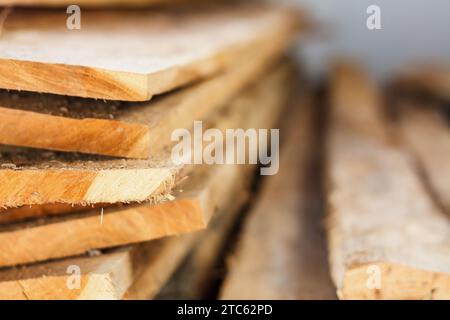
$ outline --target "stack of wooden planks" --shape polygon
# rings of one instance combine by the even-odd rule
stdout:
[[[201,248],[203,242],[220,244],[209,240],[217,234],[228,235],[248,197],[255,165],[206,165],[175,162],[172,157],[172,133],[179,128],[192,132],[194,121],[203,121],[205,126],[223,132],[227,129],[274,128],[289,101],[294,82],[298,80],[293,66],[281,57],[306,24],[302,14],[280,6],[249,3],[184,5],[176,4],[163,8],[87,10],[81,5],[81,30],[68,30],[66,24],[65,1],[7,1],[0,1],[0,5],[56,5],[54,10],[9,7],[2,10],[0,42],[0,280],[0,299],[142,299],[155,297],[193,247]],[[104,6],[121,2],[101,0],[97,4]],[[158,1],[133,1],[142,4]]]
[[[415,115],[414,107],[399,111],[399,122],[389,122],[383,107],[383,100],[377,87],[359,67],[350,63],[342,63],[337,65],[332,74],[329,96],[329,125],[328,130],[326,172],[329,213],[327,224],[331,273],[340,298],[347,299],[450,299],[450,222],[439,202],[446,203],[445,184],[439,180],[447,180],[445,174],[449,164],[444,162],[445,146],[441,154],[437,144],[444,146],[449,136],[448,126],[429,116]],[[424,171],[430,176],[431,188],[422,175]],[[424,113],[434,112],[426,107]],[[415,162],[411,155],[418,156]]]

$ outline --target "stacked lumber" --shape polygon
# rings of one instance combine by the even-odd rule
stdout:
[[[313,174],[317,169],[316,164],[318,154],[314,151],[314,145],[318,142],[315,117],[317,110],[310,96],[298,102],[285,126],[281,157],[280,172],[275,176],[269,177],[264,183],[257,202],[248,214],[241,232],[237,247],[228,259],[229,268],[221,288],[219,298],[224,299],[256,299],[271,300],[288,299],[292,300],[335,299],[335,294],[329,275],[326,259],[326,247],[320,224],[321,219],[320,192],[317,177]]]
[[[375,84],[356,66],[349,63],[342,63],[335,67],[332,75],[329,97],[330,104],[326,167],[327,191],[329,213],[327,226],[328,230],[329,258],[332,276],[340,298],[347,299],[450,299],[450,221],[434,200],[408,152],[393,138],[392,129],[383,113],[382,100]],[[431,138],[425,134],[420,139]],[[422,144],[419,139],[417,146]]]
[[[304,23],[304,18],[297,12],[273,5],[233,4],[176,5],[175,9],[167,8],[82,10],[82,28],[73,32],[66,29],[66,8],[55,10],[11,8],[2,22],[0,45],[0,249],[0,299],[146,299],[155,297],[193,248],[204,243],[218,243],[209,251],[211,260],[237,221],[242,208],[248,200],[256,165],[206,165],[174,162],[172,155],[172,133],[178,129],[192,130],[195,121],[203,121],[205,126],[223,133],[228,129],[275,128],[298,78],[292,65],[281,58]],[[7,1],[0,4],[64,5],[64,1]],[[97,5],[118,4],[119,1],[98,1]],[[222,234],[221,240],[210,241],[217,234]],[[131,2],[146,4],[154,1]]]

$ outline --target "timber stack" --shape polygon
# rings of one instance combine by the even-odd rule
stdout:
[[[349,59],[332,62],[325,85],[320,88],[310,83],[287,52],[312,26],[305,12],[268,1],[134,0],[82,0],[77,7],[64,0],[0,0],[0,299],[446,299],[450,299],[450,144],[449,133],[450,73],[441,67],[414,66],[395,76],[384,92],[357,63]]]

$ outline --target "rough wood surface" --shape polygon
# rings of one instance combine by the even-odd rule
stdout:
[[[228,188],[221,189],[221,202],[216,211],[217,211],[207,229],[190,235],[184,235],[178,239],[174,238],[168,240],[172,249],[166,251],[166,257],[158,259],[158,263],[149,264],[141,274],[136,279],[124,295],[124,299],[153,299],[167,282],[187,255],[190,257],[198,252],[198,248],[209,248],[218,249],[219,243],[217,243],[216,238],[227,232],[237,217],[239,210],[244,204],[247,199],[249,185],[252,179],[250,175],[253,171],[252,166],[229,166],[228,172],[235,180],[233,187],[229,192],[225,192]],[[208,258],[209,261],[202,260],[207,264],[198,265],[191,275],[198,280],[208,278],[208,272],[211,271],[209,262],[219,253],[214,250]],[[184,285],[195,285],[200,283],[194,282],[185,282]],[[170,299],[180,298],[172,295]],[[195,246],[194,252],[190,252],[193,246]],[[199,288],[190,288],[194,290]]]
[[[220,189],[232,188],[233,174],[227,173],[223,175],[216,174],[205,182],[193,180],[183,182],[186,186],[180,185],[173,201],[167,201],[156,204],[131,205],[120,208],[105,208],[103,218],[98,208],[92,212],[71,216],[54,217],[41,223],[17,224],[0,228],[0,266],[20,264],[85,253],[88,249],[112,247],[201,229],[205,227],[211,211],[220,197]],[[235,128],[270,127],[276,117],[273,116],[281,110],[287,96],[289,69],[281,66],[276,73],[269,75],[236,98],[230,106],[224,110],[227,114],[218,116],[215,127],[224,130],[224,128]],[[36,249],[36,243],[43,244]]]
[[[313,106],[308,103],[297,103],[290,113],[289,125],[281,129],[282,137],[286,138],[282,143],[280,171],[277,175],[269,177],[265,182],[256,204],[246,219],[235,255],[229,256],[229,269],[221,289],[220,298],[225,299],[334,299],[335,295],[327,269],[325,244],[323,234],[320,228],[320,199],[318,199],[318,188],[312,186],[309,182],[318,179],[310,175],[314,158],[314,128]]]
[[[66,24],[67,14],[63,11],[41,11],[14,9],[4,21],[0,46],[0,88],[52,93],[65,95],[117,100],[140,101],[149,100],[153,95],[162,93],[225,70],[234,62],[249,54],[255,54],[255,48],[270,45],[292,35],[299,25],[299,13],[284,8],[233,3],[226,6],[206,6],[202,9],[189,7],[172,10],[82,11],[82,25],[80,30],[68,30]]]
[[[73,258],[52,262],[0,270],[0,299],[122,299],[124,295],[128,299],[151,298],[167,280],[194,244],[201,239],[202,232],[193,233],[156,240],[119,249],[98,256]],[[240,174],[243,170],[247,170],[245,166],[219,166],[202,169],[199,176],[194,177],[187,182],[188,186],[195,182],[197,188],[203,183],[205,197],[207,192],[215,199],[203,214],[210,217],[217,210],[221,215],[230,214],[228,202],[234,196],[239,198],[237,192],[242,192],[243,178],[249,176]],[[66,284],[72,284],[73,275],[68,271],[69,266],[78,266],[80,271],[80,286],[75,288]],[[170,211],[164,211],[165,216],[174,215],[172,222],[168,221],[166,227],[170,230],[172,223],[187,223],[187,219],[175,221],[180,215]],[[183,192],[189,192],[189,188],[185,188]]]
[[[77,0],[77,5],[82,8],[91,7],[119,7],[140,6],[157,5],[159,6],[169,4],[181,4],[191,2],[198,2],[202,0]],[[73,4],[73,1],[67,0],[0,0],[0,6],[16,6],[49,7],[66,7]]]
[[[271,46],[265,46],[256,50],[251,59],[245,58],[243,63],[235,62],[234,66],[224,73],[212,79],[144,103],[106,102],[98,100],[29,93],[13,93],[6,91],[0,91],[0,143],[19,146],[65,151],[72,151],[102,155],[135,158],[147,158],[155,154],[170,143],[171,133],[178,128],[190,128],[194,120],[204,119],[212,112],[222,106],[253,80],[264,72],[273,61],[286,47],[288,42],[287,38],[278,42],[272,42]]]
[[[196,234],[190,234],[138,245],[110,254],[97,257],[68,259],[61,261],[4,270],[0,271],[0,297],[12,299],[85,299],[108,298],[112,299],[121,298],[134,281],[126,296],[130,298],[149,297],[155,294],[170,276],[197,238]],[[239,111],[243,105],[249,111],[258,109],[260,112],[247,112],[247,117],[239,117],[248,127],[265,128],[273,126],[277,114],[282,113],[282,106],[286,97],[286,92],[280,88],[287,87],[283,81],[276,90],[269,90],[265,87],[259,89],[260,95],[256,94],[255,89],[239,99]],[[216,205],[209,206],[210,210],[218,210],[227,208],[231,198],[237,200],[232,203],[237,204],[239,197],[235,192],[241,194],[241,185],[246,183],[247,174],[242,174],[242,170],[247,170],[245,166],[227,166],[209,167],[215,174],[214,185],[215,191],[208,193],[209,197],[215,198]],[[66,271],[69,265],[80,265],[82,275],[80,289],[76,290],[69,289],[66,284],[69,276]],[[233,179],[238,179],[241,183],[232,183]],[[194,179],[190,179],[184,183],[191,184]],[[65,240],[55,242],[60,246]],[[267,96],[278,96],[273,100]],[[279,90],[285,93],[273,94]],[[105,219],[102,225],[107,225]]]
[[[329,215],[328,224],[329,259],[334,281],[341,299],[450,299],[450,222],[432,200],[406,152],[390,145],[384,119],[380,116],[381,106],[376,98],[376,88],[356,66],[345,62],[334,70],[331,84],[330,107],[330,121],[327,144],[327,171]],[[360,122],[362,114],[372,114],[365,124]]]
[[[0,180],[4,182],[0,187],[0,207],[19,207],[17,206],[56,203],[83,204],[145,201],[164,193],[171,189],[182,167],[174,165],[171,161],[169,152],[164,152],[151,160],[138,160],[110,159],[95,157],[86,157],[75,154],[65,154],[0,147]]]
[[[158,156],[150,160],[107,160],[94,156],[26,150],[6,147],[0,150],[0,180],[5,181],[0,188],[0,207],[15,207],[23,205],[44,204],[56,202],[75,204],[110,203],[120,202],[143,201],[169,190],[173,185],[176,176],[184,175],[181,166],[172,165],[170,150],[166,150]],[[246,120],[251,122],[248,127],[252,127],[251,123],[258,121],[260,116],[264,116],[264,112],[257,113],[258,116],[250,117],[249,109],[254,108],[253,100],[263,101],[260,105],[267,105],[269,112],[274,112],[271,105],[280,105],[285,98],[289,80],[289,67],[285,65],[269,71],[262,81],[254,85],[232,101],[231,105],[210,117],[206,125],[222,130],[229,128],[247,128]]]
[[[417,157],[418,161],[422,167],[426,178],[439,203],[443,206],[447,213],[450,213],[450,128],[448,120],[434,108],[430,106],[419,106],[411,103],[402,107],[399,124],[400,130],[403,140],[410,149],[413,155]]]

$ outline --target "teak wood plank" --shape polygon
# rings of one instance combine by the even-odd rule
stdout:
[[[312,101],[304,99],[302,103],[298,101],[289,112],[289,119],[280,134],[287,140],[282,140],[280,170],[277,175],[269,177],[265,182],[255,205],[246,218],[235,253],[230,255],[227,275],[222,285],[220,295],[220,299],[336,299],[327,268],[326,257],[326,246],[323,232],[320,228],[321,215],[318,196],[319,186],[312,186],[311,181],[318,181],[310,173],[315,171],[312,166],[316,159],[314,148],[315,144],[314,113]]]
[[[288,42],[287,38],[258,49],[251,59],[241,59],[242,63],[237,62],[224,73],[206,81],[144,103],[107,102],[89,99],[30,93],[14,93],[0,90],[0,143],[19,146],[132,158],[150,158],[170,143],[172,131],[179,128],[190,128],[195,120],[205,119],[212,112],[225,104],[241,90],[264,72],[286,47]]]
[[[412,153],[417,159],[430,186],[438,201],[446,212],[450,214],[450,128],[448,119],[438,112],[438,108],[433,108],[433,105],[426,106],[421,104],[409,103],[402,106],[400,116],[399,128],[403,140]]]
[[[105,248],[137,242],[145,241],[161,237],[197,230],[204,228],[209,218],[208,212],[212,210],[221,195],[210,190],[232,188],[231,173],[207,179],[208,185],[202,182],[198,185],[188,179],[181,184],[175,196],[175,200],[152,204],[131,205],[117,208],[113,207],[104,208],[102,218],[99,207],[93,211],[76,215],[63,216],[45,220],[41,223],[27,223],[5,226],[0,229],[0,266],[15,265],[80,254],[90,249]],[[286,101],[289,84],[289,68],[281,68],[277,71],[266,77],[236,98],[232,104],[224,111],[230,115],[218,115],[217,128],[269,128]],[[35,244],[42,244],[38,248]]]
[[[14,9],[4,21],[0,46],[0,88],[114,100],[141,101],[149,100],[153,95],[162,93],[225,70],[233,63],[245,56],[259,54],[255,49],[272,44],[292,35],[301,23],[297,12],[276,6],[253,5],[233,3],[225,6],[186,7],[175,9],[120,11],[82,11],[82,25],[80,30],[68,30],[66,24],[67,15],[65,11],[41,11]]]
[[[330,123],[327,144],[327,171],[329,215],[327,226],[328,230],[329,258],[333,280],[338,289],[338,296],[343,299],[450,299],[450,222],[432,200],[406,152],[393,146],[390,142],[385,121],[380,115],[382,107],[376,98],[376,88],[358,67],[349,63],[342,63],[333,71],[329,111]],[[369,125],[358,124],[361,114],[372,114]]]

